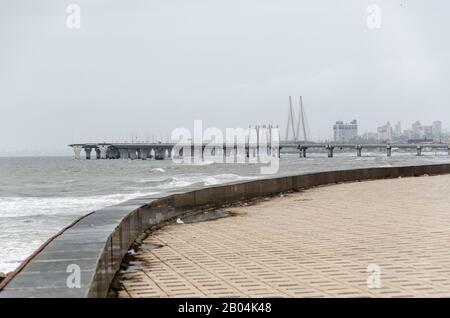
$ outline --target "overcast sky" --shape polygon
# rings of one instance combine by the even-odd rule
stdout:
[[[132,133],[144,139],[153,135],[167,135],[176,127],[192,127],[194,119],[202,119],[206,127],[245,127],[252,123],[274,123],[286,127],[289,95],[302,95],[313,139],[332,138],[332,124],[337,120],[349,121],[355,118],[360,122],[360,132],[372,131],[387,121],[401,120],[405,128],[418,119],[427,124],[439,118],[449,128],[450,100],[449,78],[450,72],[449,14],[450,2],[443,0],[327,0],[141,0],[120,1],[116,0],[1,0],[0,5],[0,154],[57,154],[71,151],[65,145],[74,142],[130,140]],[[381,9],[381,29],[372,29],[367,27],[367,6],[375,2]],[[67,28],[67,5],[77,3],[81,9],[81,29]]]

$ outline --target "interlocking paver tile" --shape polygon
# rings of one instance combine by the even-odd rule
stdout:
[[[144,263],[145,268],[123,273],[121,282],[123,287],[118,293],[119,297],[373,297],[448,297],[450,293],[450,275],[448,271],[450,259],[450,198],[448,189],[450,175],[382,180],[342,184],[316,188],[275,198],[252,205],[231,209],[237,216],[206,222],[170,225],[154,232],[144,242],[163,245],[156,249],[142,249],[135,255],[136,260]],[[377,265],[381,272],[370,273],[367,268],[371,264]],[[380,288],[369,284],[374,277],[381,283]]]

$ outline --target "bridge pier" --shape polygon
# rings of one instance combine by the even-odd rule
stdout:
[[[86,158],[86,160],[90,160],[91,158],[91,154],[92,148],[85,148]]]
[[[230,156],[232,151],[231,151],[229,147],[225,146],[223,146],[223,162],[226,162],[228,156]]]
[[[81,157],[81,153],[82,147],[80,146],[73,146],[74,156],[76,160],[79,160]],[[450,147],[449,149],[449,154],[450,152]]]
[[[98,159],[107,159],[107,154],[109,146],[105,145],[100,145],[99,144],[98,149],[100,153],[100,158]]]
[[[178,154],[175,154],[174,153],[175,157],[178,155],[178,157],[183,158],[184,154],[183,149],[183,147],[181,147],[178,152]]]
[[[307,147],[300,147],[299,150],[299,157],[302,158],[306,158],[307,156]]]
[[[120,157],[120,159],[129,159],[129,156],[128,149],[119,149]]]
[[[101,153],[99,148],[95,148],[96,158],[98,161],[101,157]]]
[[[120,153],[118,149],[114,147],[109,147],[108,145],[108,149],[106,151],[106,158],[104,159],[119,159],[120,157]]]
[[[140,158],[142,160],[147,160],[149,152],[149,150],[147,149],[141,148],[140,150],[139,148]]]
[[[421,156],[422,154],[422,147],[421,146],[417,146],[417,156]]]
[[[362,147],[361,145],[357,145],[356,149],[357,151],[357,157],[361,157],[362,155]]]
[[[160,147],[159,147],[155,149],[155,160],[164,160],[165,156],[165,149]]]
[[[388,146],[386,147],[387,151],[387,156],[390,157],[392,156],[392,147],[390,146]]]
[[[328,145],[327,147],[328,153],[328,158],[333,158],[334,156],[334,148],[336,147]]]
[[[133,150],[129,150],[129,156],[131,160],[133,160],[137,159],[138,156],[137,155],[136,149],[131,149]]]

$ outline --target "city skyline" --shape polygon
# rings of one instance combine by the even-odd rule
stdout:
[[[395,138],[391,139],[384,139],[379,137],[380,132],[376,130],[386,125],[381,125],[373,127],[371,130],[361,130],[357,119],[354,119],[348,122],[344,122],[343,120],[338,120],[330,126],[330,137],[321,139],[309,140],[315,142],[340,141],[340,142],[355,141],[355,138],[336,139],[333,129],[334,126],[339,123],[346,125],[352,124],[354,121],[357,126],[356,139],[367,140],[376,140],[382,142],[388,142],[394,140],[400,140]],[[0,156],[49,156],[56,155],[71,156],[74,152],[67,147],[67,143],[58,148],[47,149],[43,148],[39,149],[6,150],[0,148]],[[170,135],[142,134],[140,135],[131,133],[129,136],[125,136],[121,139],[109,139],[93,138],[89,140],[77,140],[76,142],[134,142],[161,142],[170,141]],[[401,127],[409,127],[405,129],[402,128],[401,133],[404,134],[414,130],[414,125],[419,123],[422,127],[429,127],[433,125],[422,124],[424,123],[420,120],[415,120],[409,125],[404,125],[402,121],[396,121],[394,122],[388,121],[385,123],[391,123],[392,133],[392,137],[400,137],[395,133],[396,124],[401,123]],[[446,140],[450,140],[450,133],[448,129],[441,120],[437,120],[432,123],[439,122],[441,123],[441,133],[442,141]],[[278,125],[280,134],[280,140],[285,141],[284,136],[285,126],[274,123],[274,127]],[[409,139],[421,139],[425,136],[408,136]],[[437,137],[436,135],[434,141],[438,141]],[[407,141],[407,139],[403,139],[402,141]]]
[[[374,140],[382,142],[398,141],[403,142],[414,140],[425,140],[442,141],[450,137],[448,130],[443,126],[443,122],[440,120],[436,120],[429,124],[424,124],[419,120],[414,121],[410,126],[403,125],[402,121],[396,121],[394,125],[389,121],[384,124],[377,127],[374,130],[364,131],[359,130],[358,122],[355,118],[350,122],[345,122],[341,120],[336,121],[332,127],[333,131],[333,141],[345,142],[361,140]],[[404,129],[403,127],[409,127]]]

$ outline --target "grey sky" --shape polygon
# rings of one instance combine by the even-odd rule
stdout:
[[[65,145],[75,142],[123,140],[136,133],[142,140],[147,136],[167,134],[175,127],[192,127],[194,119],[203,119],[205,126],[230,127],[245,127],[250,123],[272,123],[286,126],[288,95],[303,95],[310,128],[313,138],[331,138],[333,122],[340,119],[347,121],[356,118],[360,123],[360,132],[372,131],[385,122],[401,120],[405,128],[418,119],[427,124],[439,118],[448,127],[450,91],[448,87],[450,71],[449,18],[450,2],[442,0],[328,0],[303,1],[299,0],[135,0],[131,1],[105,0],[2,0],[0,4],[0,154],[53,153],[69,152]],[[81,29],[68,29],[66,25],[66,6],[75,2],[81,6]],[[382,9],[381,29],[370,29],[366,27],[367,5],[377,3]]]

